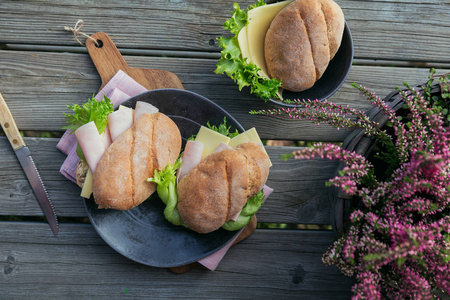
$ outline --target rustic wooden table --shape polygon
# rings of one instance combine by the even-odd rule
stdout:
[[[60,174],[59,169],[65,157],[55,147],[59,138],[32,137],[30,131],[61,131],[67,104],[82,103],[99,89],[100,79],[87,53],[63,27],[73,26],[78,19],[84,19],[86,33],[107,32],[116,44],[130,66],[168,70],[176,74],[186,89],[206,96],[230,113],[246,128],[256,127],[263,139],[342,142],[349,132],[336,130],[327,126],[316,127],[307,121],[295,121],[248,115],[249,110],[276,107],[255,98],[245,88],[241,93],[229,78],[213,73],[219,54],[216,37],[226,34],[221,25],[232,10],[232,1],[193,0],[111,1],[15,1],[1,0],[0,5],[0,90],[9,106],[19,128],[31,136],[25,138],[60,219],[60,234],[55,238],[48,225],[41,220],[42,212],[6,137],[0,137],[0,295],[0,299],[117,298],[195,298],[278,298],[327,299],[350,298],[353,280],[341,274],[336,267],[326,267],[321,261],[322,254],[333,241],[334,231],[310,229],[307,224],[330,225],[330,203],[325,181],[334,174],[337,163],[323,160],[305,161],[296,160],[282,161],[279,155],[293,151],[292,147],[266,146],[274,164],[267,184],[276,190],[258,213],[259,223],[304,224],[296,229],[259,229],[250,237],[232,248],[214,273],[200,267],[181,275],[135,263],[112,250],[98,235],[90,224],[79,222],[86,214],[78,187]],[[355,50],[354,63],[344,86],[328,100],[364,110],[370,107],[351,86],[352,82],[362,83],[383,97],[405,80],[413,84],[426,81],[428,69],[435,66],[441,73],[450,67],[448,40],[450,33],[450,2],[442,0],[431,1],[407,0],[390,1],[336,0],[343,10],[352,33]],[[251,5],[254,1],[239,1],[242,8]]]

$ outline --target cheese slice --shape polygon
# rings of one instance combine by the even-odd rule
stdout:
[[[249,23],[241,29],[238,35],[238,41],[241,53],[243,59],[247,58],[248,61],[253,63],[262,70],[258,72],[261,77],[269,80],[265,59],[264,48],[265,35],[273,19],[280,11],[294,0],[288,0],[272,4],[261,6],[248,11],[248,19]],[[277,93],[278,98],[283,100],[282,95],[283,90],[281,87]]]
[[[246,27],[248,40],[248,48],[251,60],[260,68],[261,68],[260,75],[269,79],[265,60],[264,49],[265,35],[272,21],[281,10],[294,0],[289,0],[267,5],[261,6],[248,11],[248,20],[249,22]]]
[[[120,110],[125,109],[131,109],[132,111],[133,121],[134,119],[135,110],[132,108],[122,105],[120,105],[118,109]]]
[[[210,129],[202,125],[195,139],[195,141],[202,142],[204,145],[203,153],[202,155],[202,159],[203,159],[207,156],[213,153],[217,147],[221,142],[228,144],[230,140],[230,138]]]
[[[93,173],[92,175],[91,169],[88,169],[81,193],[80,196],[85,198],[89,199],[93,191],[93,186],[92,182],[93,178]],[[109,136],[109,135],[105,130],[100,136],[103,143],[108,140]],[[108,146],[107,147],[105,143],[106,148],[112,143],[110,141]],[[124,108],[129,109],[128,107],[124,107]]]
[[[85,198],[89,199],[91,195],[93,190],[91,189],[93,188],[92,183],[93,175],[90,169],[89,169],[87,173],[83,187],[80,196]]]
[[[230,140],[229,145],[230,146],[234,148],[240,144],[248,142],[252,142],[262,144],[262,142],[255,128],[254,127],[238,135]],[[266,149],[263,147],[264,152],[267,154]],[[272,164],[269,157],[270,165],[271,166],[273,165]]]
[[[248,42],[247,30],[247,26],[244,26],[240,31],[238,35],[238,41],[239,47],[241,51],[241,55],[243,59],[247,58],[250,61],[252,61],[250,55],[249,47]]]

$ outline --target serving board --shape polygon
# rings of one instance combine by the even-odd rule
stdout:
[[[86,47],[102,82],[99,91],[104,87],[120,69],[140,84],[149,90],[167,88],[185,89],[180,80],[174,73],[164,70],[154,69],[136,68],[128,66],[125,60],[109,36],[104,32],[98,32],[90,36],[94,39],[86,39]],[[253,216],[252,220],[244,229],[235,241],[234,244],[238,243],[249,236],[255,231],[257,222],[256,216]],[[184,266],[168,268],[174,273],[184,273],[197,266],[199,263],[192,263]],[[93,41],[96,40],[98,45]]]
[[[97,46],[93,39],[86,39],[86,47],[93,62],[101,78],[102,83],[99,90],[101,90],[120,69],[143,86],[149,90],[165,88],[170,88],[185,89],[177,76],[173,73],[168,71],[155,69],[136,68],[128,66],[125,60],[109,36],[103,32],[98,32],[90,36],[100,44]]]

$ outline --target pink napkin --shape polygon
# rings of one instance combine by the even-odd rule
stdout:
[[[115,107],[129,98],[148,90],[138,83],[120,69],[113,77],[95,97],[96,100],[101,100],[105,94],[111,101]],[[75,134],[70,134],[71,130],[67,130],[61,138],[56,147],[67,156],[59,171],[68,179],[76,183],[76,167],[79,159],[76,153],[77,141]],[[200,260],[199,263],[211,270],[215,270],[216,268],[238,236],[222,248],[209,256]],[[265,187],[266,199],[273,190],[271,188]]]
[[[147,91],[147,89],[138,83],[120,69],[113,77],[101,90],[95,97],[95,99],[100,100],[106,95],[111,101],[115,107],[129,98],[136,95]],[[62,137],[56,147],[62,152],[68,156],[59,170],[68,179],[76,183],[76,167],[79,159],[76,153],[77,141],[75,134],[70,134],[72,130],[67,130]]]
[[[239,236],[243,229],[241,229],[234,239],[225,246],[213,254],[198,261],[201,264],[211,270],[215,270],[219,263],[225,255],[234,242]],[[271,188],[265,185],[263,189],[264,191],[265,197],[263,201],[264,202],[274,190]]]

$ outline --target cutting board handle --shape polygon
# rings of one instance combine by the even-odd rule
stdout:
[[[102,82],[102,87],[120,70],[126,71],[129,67],[119,51],[113,42],[107,34],[103,32],[97,32],[90,37],[94,38],[99,44],[98,47],[92,39],[86,39],[86,47],[95,66],[101,78]]]
[[[174,73],[164,70],[137,68],[129,67],[114,43],[106,33],[102,32],[98,32],[90,36],[94,39],[86,39],[86,47],[93,62],[100,76],[102,83],[100,90],[104,87],[117,72],[121,70],[127,74],[137,82],[149,90],[155,89],[168,88],[184,89],[184,88],[180,80]],[[98,46],[94,41],[95,39],[99,44]]]

